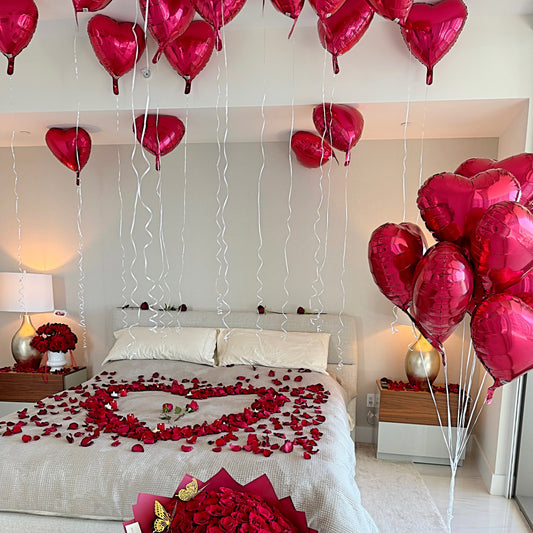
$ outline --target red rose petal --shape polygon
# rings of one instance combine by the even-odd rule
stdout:
[[[115,441],[111,443],[111,446],[115,447],[120,445],[121,443],[120,441],[116,440]]]
[[[144,452],[144,448],[143,446],[139,444],[135,444],[132,448],[131,450],[134,452]]]
[[[220,447],[215,447],[211,449],[213,450],[211,451],[216,452],[221,452],[222,448]]]
[[[85,447],[92,445],[94,443],[91,437],[87,437],[83,438],[80,444],[80,446]]]
[[[182,445],[181,448],[182,451],[185,452],[189,452],[193,450],[193,446]]]
[[[22,438],[22,442],[26,443],[32,440],[32,438],[28,435],[23,435]]]

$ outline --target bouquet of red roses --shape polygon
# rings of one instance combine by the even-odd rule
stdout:
[[[37,349],[40,353],[44,353],[48,351],[55,352],[66,352],[75,348],[77,341],[77,336],[73,333],[68,325],[60,323],[48,323],[38,327],[37,334],[30,343],[33,348]]]

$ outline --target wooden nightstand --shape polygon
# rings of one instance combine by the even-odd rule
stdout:
[[[4,372],[0,372],[0,417],[26,407],[31,407],[36,401],[82,383],[87,380],[87,367],[82,367],[77,370],[71,372],[67,374],[42,373]]]
[[[440,425],[435,404],[429,392],[388,390],[383,388],[378,379],[378,404],[379,408],[377,446],[377,457],[383,459],[402,460],[438,464],[449,464],[449,457]],[[446,435],[448,430],[447,403],[447,395],[443,393],[435,393],[435,398],[443,427]],[[457,423],[457,409],[459,394],[449,393],[452,432],[455,437]],[[469,420],[467,415],[465,425]],[[461,459],[465,459],[463,453]]]

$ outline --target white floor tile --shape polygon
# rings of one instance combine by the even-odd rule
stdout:
[[[532,533],[516,502],[503,497],[489,495],[474,464],[468,463],[468,457],[463,466],[458,468],[455,486],[452,526],[451,531],[455,533],[491,532],[508,533]],[[424,480],[441,514],[446,522],[449,502],[451,469],[447,466],[416,464],[417,469]]]

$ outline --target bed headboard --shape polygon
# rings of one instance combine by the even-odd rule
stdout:
[[[328,314],[285,314],[271,313],[259,314],[255,312],[231,312],[226,316],[215,311],[165,311],[143,310],[136,308],[117,309],[113,310],[113,329],[116,330],[131,326],[167,326],[229,328],[258,328],[274,330],[312,332],[319,331],[331,334],[328,353],[328,372],[333,375],[342,383],[348,394],[348,403],[356,397],[357,359],[356,324],[355,318],[348,315]],[[342,359],[343,365],[339,369],[339,363]]]

